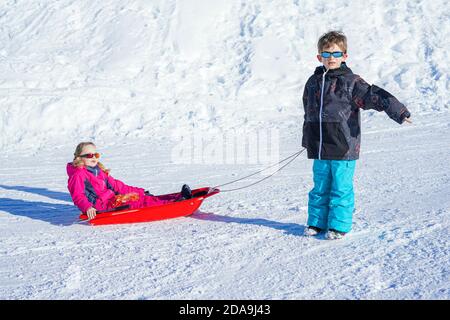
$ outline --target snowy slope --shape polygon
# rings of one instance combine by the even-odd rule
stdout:
[[[78,213],[72,205],[65,186],[64,164],[71,149],[61,149],[50,158],[45,152],[31,156],[1,156],[0,219],[0,298],[63,299],[69,298],[128,299],[319,299],[450,299],[449,265],[450,199],[449,195],[450,179],[448,160],[449,125],[435,124],[421,128],[395,126],[391,129],[363,134],[365,149],[355,171],[356,209],[354,229],[344,240],[331,242],[322,237],[310,239],[302,237],[306,217],[307,192],[312,188],[311,163],[302,156],[270,180],[245,190],[216,195],[202,205],[201,210],[190,217],[144,224],[92,227],[76,223]],[[175,191],[185,182],[195,186],[215,185],[236,178],[230,174],[244,175],[260,167],[252,165],[164,165],[170,157],[170,151],[159,145],[160,154],[155,153],[144,143],[102,148],[114,176],[135,185],[145,186],[157,194]],[[294,152],[295,140],[282,143],[283,156]],[[136,154],[127,165],[122,159],[131,153]]]
[[[45,147],[46,143],[77,141],[83,136],[109,141],[113,139],[148,138],[154,139],[171,138],[190,130],[207,132],[238,127],[255,128],[277,127],[291,134],[297,132],[301,113],[299,98],[306,80],[317,65],[315,44],[319,35],[332,28],[342,29],[349,37],[349,66],[369,82],[383,86],[404,101],[417,117],[425,113],[448,112],[448,58],[444,54],[449,32],[449,5],[447,1],[321,1],[257,0],[253,1],[155,0],[58,1],[54,0],[8,1],[0,3],[0,116],[1,148],[8,149]],[[368,113],[366,118],[379,116]]]
[[[209,299],[213,298],[274,299],[334,298],[367,299],[450,299],[450,166],[449,65],[444,44],[448,42],[450,5],[445,1],[304,1],[298,0],[210,1],[192,0],[18,1],[8,0],[0,2],[0,211],[0,299],[126,298],[133,299]],[[261,169],[263,164],[213,161],[184,162],[173,155],[182,137],[200,136],[216,145],[224,133],[236,129],[251,133],[259,129],[272,129],[279,135],[279,159],[299,150],[302,115],[300,99],[305,81],[317,65],[315,44],[319,35],[332,28],[342,29],[349,37],[349,67],[364,78],[387,89],[405,103],[413,114],[414,124],[399,126],[382,113],[364,112],[361,157],[357,164],[355,183],[357,207],[353,232],[344,240],[332,242],[319,238],[307,239],[301,236],[306,222],[307,193],[312,187],[311,162],[302,156],[274,177],[249,189],[212,196],[192,217],[145,224],[93,228],[77,222],[78,214],[67,191],[65,167],[79,141],[94,139],[113,176],[133,185],[145,187],[157,194],[177,191],[184,182],[194,187],[217,185]],[[264,177],[258,174],[247,183]]]

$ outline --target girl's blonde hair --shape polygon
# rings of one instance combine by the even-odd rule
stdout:
[[[74,153],[74,158],[72,164],[73,166],[77,167],[81,167],[83,166],[83,162],[81,157],[80,156],[85,146],[91,145],[95,147],[95,144],[91,142],[82,142],[77,145],[77,146]],[[107,169],[101,162],[98,162],[98,165],[101,170],[107,174],[109,174],[110,170],[111,169]]]

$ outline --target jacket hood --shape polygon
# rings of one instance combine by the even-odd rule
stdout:
[[[342,62],[340,68],[334,69],[330,69],[327,74],[327,75],[334,76],[344,75],[348,74],[352,74],[352,70],[347,66],[345,62]],[[317,75],[322,75],[325,71],[325,67],[323,66],[321,66],[316,68],[314,74]]]
[[[70,163],[67,163],[66,170],[69,177],[69,178],[73,176],[77,170],[80,170],[80,168],[78,168],[74,166],[73,166],[72,162],[68,162]]]

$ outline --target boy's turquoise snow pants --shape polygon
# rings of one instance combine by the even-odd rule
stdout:
[[[313,174],[314,188],[309,192],[308,211],[308,225],[317,227],[323,229],[333,229],[343,232],[350,232],[352,225],[352,219],[354,208],[354,202],[353,179],[356,161],[354,160],[349,161],[343,160],[314,160],[313,169]]]

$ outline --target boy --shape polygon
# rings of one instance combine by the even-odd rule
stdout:
[[[409,122],[410,113],[407,108],[388,92],[374,85],[369,85],[359,76],[352,73],[345,63],[347,56],[347,38],[342,32],[332,31],[323,35],[318,42],[318,60],[324,65],[317,68],[305,85],[303,100],[305,114],[304,117],[302,146],[306,148],[309,159],[314,159],[313,170],[314,187],[309,194],[307,227],[305,231],[305,236],[313,236],[324,230],[328,230],[326,234],[327,239],[340,239],[351,230],[354,206],[353,178],[356,160],[359,156],[360,144],[360,109],[373,109],[379,111],[385,111],[389,117],[400,124],[405,121]]]

